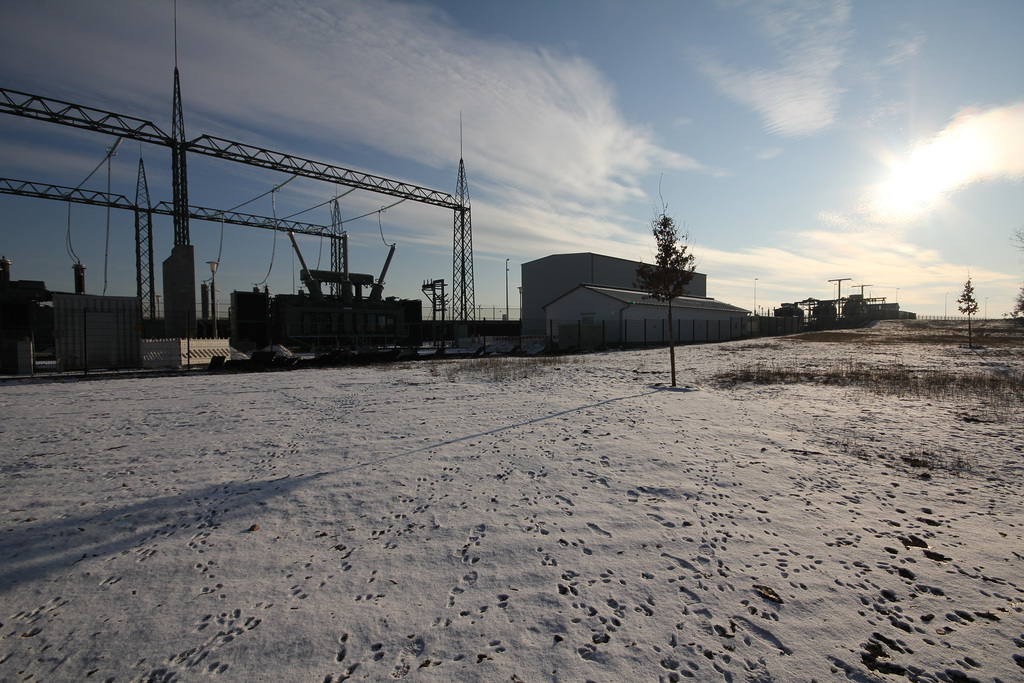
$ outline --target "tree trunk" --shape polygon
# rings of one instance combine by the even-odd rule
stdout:
[[[672,300],[669,298],[668,315],[670,350],[671,385],[673,388],[677,386],[676,375],[675,350],[674,345],[674,330],[672,314]]]

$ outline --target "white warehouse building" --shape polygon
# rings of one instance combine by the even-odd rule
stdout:
[[[664,343],[668,341],[668,304],[636,289],[638,262],[590,253],[550,255],[522,265],[522,322],[524,335],[542,335],[557,338],[561,347],[596,347],[611,344],[633,344]],[[706,297],[707,275],[696,272],[684,296],[673,300],[672,311],[676,340],[682,342],[719,341],[741,337],[749,333],[748,310]]]

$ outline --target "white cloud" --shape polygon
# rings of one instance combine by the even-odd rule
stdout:
[[[970,108],[960,111],[942,131],[918,144],[905,156],[899,157],[888,151],[882,154],[890,168],[889,179],[872,188],[852,206],[845,210],[823,214],[829,221],[883,226],[912,223],[943,206],[948,197],[971,185],[986,182],[1018,182],[1024,178],[1024,102],[1004,106],[985,108]]]
[[[809,0],[805,2],[724,2],[730,7],[737,7],[748,12],[756,28],[777,55],[777,64],[772,67],[746,68],[729,64],[709,51],[695,50],[694,54],[700,71],[725,95],[752,108],[762,116],[768,132],[788,137],[800,137],[815,134],[830,126],[836,118],[843,89],[838,85],[837,72],[843,64],[850,8],[844,1],[820,2]]]
[[[757,153],[756,158],[762,161],[769,160],[775,157],[782,155],[784,152],[783,148],[774,147],[770,148],[767,148]]]
[[[263,131],[282,124],[324,140],[363,145],[436,168],[453,168],[459,152],[459,119],[463,116],[465,156],[476,187],[509,185],[539,195],[613,204],[644,197],[639,183],[647,175],[661,169],[703,169],[698,161],[659,146],[647,128],[625,122],[615,104],[615,94],[603,75],[583,59],[518,44],[485,40],[463,33],[435,8],[388,2],[353,2],[340,5],[291,5],[238,19],[233,10],[207,11],[203,21],[204,45],[218,35],[217,60],[229,66],[201,75],[202,81],[189,86],[206,108],[212,100],[220,117],[246,120]],[[227,92],[239,93],[239,100],[215,96]]]

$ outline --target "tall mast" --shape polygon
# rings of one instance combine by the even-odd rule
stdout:
[[[475,320],[475,303],[471,214],[469,194],[462,151],[461,114],[460,115],[460,158],[457,185],[455,196],[458,206],[455,210],[454,217],[453,310],[453,320],[462,322]]]
[[[174,84],[172,129],[171,136],[173,200],[174,206],[174,245],[190,245],[188,209],[188,199],[185,134],[183,120],[178,66],[174,70]]]
[[[151,203],[142,156],[140,154],[135,207],[137,288],[137,295],[141,302],[143,319],[155,319],[154,265],[152,260],[153,248]]]

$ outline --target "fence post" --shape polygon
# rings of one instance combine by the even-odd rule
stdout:
[[[83,361],[83,375],[87,377],[88,371],[88,333],[87,314],[87,310],[83,305],[83,351],[82,355]]]

